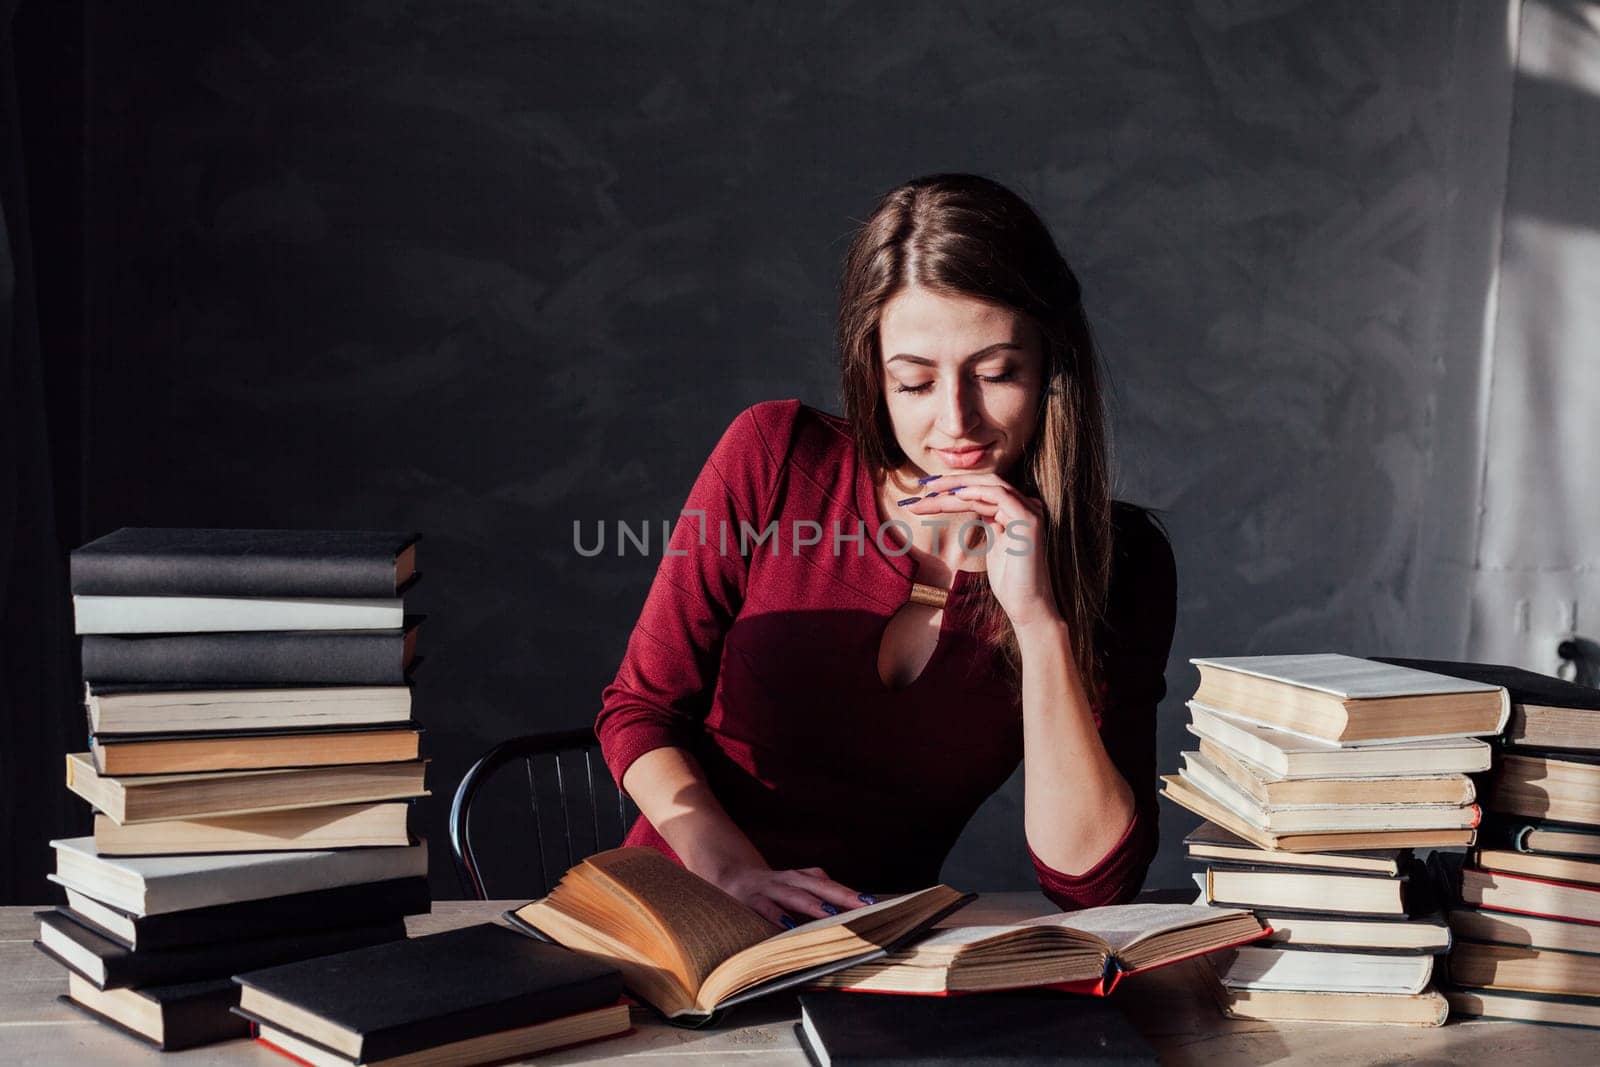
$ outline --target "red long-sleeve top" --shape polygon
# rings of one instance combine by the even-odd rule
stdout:
[[[883,685],[876,666],[883,629],[908,599],[916,565],[880,527],[873,483],[841,419],[791,400],[758,403],[736,416],[705,464],[678,519],[618,672],[604,691],[596,729],[608,767],[619,784],[634,759],[660,746],[692,752],[729,815],[775,869],[819,866],[843,884],[878,893],[913,890],[938,881],[943,861],[973,813],[1016,770],[1023,753],[1021,694],[967,625],[972,608],[968,572],[957,571],[933,655],[918,678],[899,690]],[[1076,876],[1054,870],[1030,852],[1042,891],[1065,910],[1121,902],[1137,893],[1157,845],[1155,726],[1175,617],[1175,571],[1169,544],[1144,512],[1118,504],[1108,619],[1099,636],[1105,671],[1094,714],[1109,755],[1133,789],[1137,811],[1122,839],[1092,867]],[[641,816],[624,843],[652,846],[677,859],[654,827]]]

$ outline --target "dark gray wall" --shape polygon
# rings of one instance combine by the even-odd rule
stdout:
[[[1164,509],[1178,555],[1182,602],[1162,726],[1163,766],[1175,767],[1192,655],[1331,649],[1411,651],[1437,622],[1412,604],[1422,489],[1435,441],[1429,406],[1441,376],[1479,340],[1496,185],[1491,101],[1505,93],[1502,4],[1080,3],[809,6],[317,3],[89,6],[88,535],[125,525],[410,526],[427,532],[417,605],[430,614],[419,697],[433,752],[435,889],[453,894],[441,833],[445,798],[472,755],[505,735],[590,721],[655,569],[652,557],[580,559],[572,550],[572,520],[670,519],[723,425],[747,403],[789,395],[836,410],[830,331],[838,264],[852,226],[893,183],[936,169],[984,171],[1033,198],[1081,276],[1114,384],[1121,496]],[[973,889],[1028,883],[1016,781],[980,814],[945,872]],[[1165,846],[1150,885],[1180,884],[1177,841],[1194,820],[1167,808]]]

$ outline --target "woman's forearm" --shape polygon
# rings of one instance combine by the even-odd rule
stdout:
[[[1066,874],[1080,874],[1097,864],[1124,835],[1136,810],[1132,790],[1113,763],[1102,742],[1072,653],[1066,623],[1058,618],[1019,629],[1017,633],[1022,659],[1022,697],[1024,726],[1025,832],[1030,846],[1041,861]]]
[[[683,861],[686,868],[713,882],[722,883],[731,871],[766,866],[765,860],[716,799],[697,760],[686,750],[674,747],[662,747],[647,752],[631,763],[624,776],[623,787],[643,814]]]

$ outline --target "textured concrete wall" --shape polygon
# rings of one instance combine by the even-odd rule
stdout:
[[[385,4],[95,5],[91,12],[91,532],[125,524],[415,526],[427,532],[417,604],[431,613],[419,694],[439,790],[447,793],[473,754],[505,735],[590,721],[654,571],[653,557],[579,559],[571,549],[571,520],[670,519],[721,427],[745,404],[786,395],[837,410],[830,336],[838,262],[852,224],[889,185],[929,170],[985,171],[1033,198],[1079,272],[1113,379],[1121,496],[1162,509],[1177,548],[1182,602],[1162,726],[1163,766],[1175,768],[1192,655],[1319,649],[1413,651],[1452,641],[1459,619],[1420,601],[1421,577],[1448,538],[1422,521],[1433,477],[1458,459],[1437,403],[1474,398],[1504,164],[1508,61],[1503,3],[1077,2],[1048,4],[806,5]],[[974,889],[1027,882],[1016,780],[974,821],[945,875]],[[1166,844],[1150,885],[1179,885],[1178,840],[1194,820],[1167,809]],[[437,890],[449,893],[439,796],[433,806]]]

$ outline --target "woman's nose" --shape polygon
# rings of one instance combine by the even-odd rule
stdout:
[[[938,427],[941,433],[951,438],[952,442],[961,440],[976,422],[977,410],[976,390],[971,382],[959,376],[950,388],[945,391],[945,400],[940,412]]]

